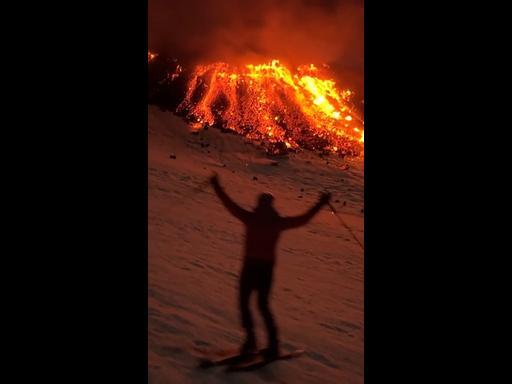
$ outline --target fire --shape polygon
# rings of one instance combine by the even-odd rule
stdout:
[[[312,64],[300,66],[293,72],[276,60],[269,63],[257,65],[250,64],[240,68],[221,63],[197,66],[189,81],[188,88],[185,98],[178,108],[178,112],[184,112],[191,122],[210,126],[217,125],[244,135],[251,139],[262,141],[268,148],[305,149],[325,150],[343,155],[357,155],[362,153],[364,142],[364,123],[352,107],[350,100],[353,94],[350,90],[338,90],[334,81],[330,79],[324,79],[317,67]]]

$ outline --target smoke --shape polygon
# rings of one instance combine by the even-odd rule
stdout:
[[[336,77],[342,85],[352,88],[361,96],[363,91],[364,45],[364,6],[362,0],[258,0],[244,2],[239,0],[149,0],[149,48],[159,52],[171,55],[181,60],[196,63],[206,63],[214,61],[223,61],[235,64],[260,63],[276,58],[289,65],[295,66],[309,63],[330,65]]]

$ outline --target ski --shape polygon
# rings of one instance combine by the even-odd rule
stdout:
[[[266,359],[260,352],[249,361],[244,361],[235,363],[231,363],[226,369],[226,372],[232,372],[251,371],[259,369],[273,362],[281,360],[288,360],[293,358],[300,357],[305,351],[302,349],[298,349],[292,352],[283,354],[271,359]]]
[[[239,353],[218,359],[204,358],[199,359],[199,368],[205,369],[217,366],[236,364],[246,361],[248,361],[254,358],[259,355],[259,351],[252,353],[247,353],[241,354]]]

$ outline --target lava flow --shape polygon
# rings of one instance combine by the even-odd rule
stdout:
[[[326,151],[353,156],[362,154],[364,143],[364,123],[351,106],[350,99],[353,93],[349,90],[338,91],[333,80],[319,78],[320,70],[313,65],[301,66],[293,73],[276,59],[270,63],[259,65],[249,65],[239,68],[222,63],[198,66],[191,77],[185,98],[178,108],[178,112],[184,112],[195,128],[215,125],[234,131],[254,140],[260,141],[273,153],[301,148]]]

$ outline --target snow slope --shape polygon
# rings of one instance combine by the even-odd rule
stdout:
[[[232,198],[246,208],[252,208],[259,192],[270,191],[276,197],[275,206],[282,216],[301,214],[314,203],[320,191],[325,188],[333,193],[333,204],[362,243],[363,239],[363,162],[359,159],[348,162],[349,170],[341,170],[345,160],[321,157],[311,153],[293,154],[287,159],[278,159],[278,166],[271,165],[272,161],[242,137],[212,129],[192,135],[182,119],[149,105],[149,160],[148,179],[149,260],[148,329],[149,383],[363,383],[363,274],[363,250],[328,209],[323,209],[307,226],[283,233],[278,249],[272,306],[279,327],[283,351],[301,347],[307,351],[300,359],[276,362],[258,371],[227,374],[220,368],[197,370],[197,358],[201,356],[199,349],[219,350],[239,347],[243,335],[240,327],[237,306],[237,286],[242,250],[243,226],[226,211],[205,182],[213,171],[218,171],[221,183]],[[254,317],[259,339],[264,342],[263,324],[253,301]]]

